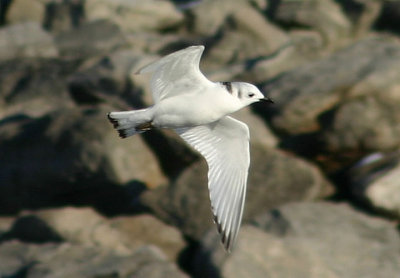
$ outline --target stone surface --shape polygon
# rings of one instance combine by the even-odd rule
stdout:
[[[398,192],[400,192],[399,183],[398,183],[400,172],[400,153],[399,149],[394,151],[386,152],[378,152],[372,153],[360,160],[347,171],[346,175],[350,194],[363,204],[365,204],[376,213],[379,213],[400,219],[400,200]]]
[[[245,220],[250,218],[262,211],[290,201],[309,200],[325,196],[332,190],[329,184],[316,167],[304,161],[273,149],[263,148],[256,144],[251,147],[251,162],[244,216]],[[182,173],[172,185],[143,193],[140,199],[144,205],[150,207],[155,214],[165,221],[178,227],[184,234],[199,240],[209,228],[213,226],[212,219],[211,207],[208,195],[207,182],[207,167],[205,161],[202,160],[186,169]]]
[[[349,35],[351,30],[351,24],[347,18],[343,13],[339,5],[334,1],[330,0],[312,1],[314,0],[298,1],[283,0],[285,1],[271,1],[273,2],[269,7],[269,12],[272,18],[288,26],[302,26],[314,29],[320,32],[326,43],[331,44],[338,44],[338,40]]]
[[[387,95],[399,83],[395,78],[398,67],[394,67],[400,50],[398,43],[373,38],[361,41],[341,50],[330,56],[298,67],[266,83],[262,90],[276,102],[269,110],[272,125],[279,130],[292,135],[315,132],[321,129],[321,125],[326,126],[330,123],[320,122],[320,115],[332,110],[342,102],[362,95],[377,94],[377,89],[384,89],[388,91]],[[361,85],[370,83],[374,83],[374,87]],[[376,81],[375,76],[383,78]],[[390,73],[383,76],[383,72]]]
[[[400,186],[399,182],[400,176],[400,167],[398,167],[391,171],[367,187],[365,194],[367,198],[372,205],[376,209],[385,211],[393,215],[400,220]]]
[[[323,136],[324,142],[328,150],[332,152],[343,152],[346,150],[355,150],[374,151],[389,150],[400,146],[400,142],[399,138],[400,134],[400,112],[398,108],[400,104],[400,98],[396,99],[388,97],[381,97],[383,93],[382,90],[377,97],[371,96],[361,97],[348,102],[338,107],[332,120],[332,126],[325,129]]]
[[[340,0],[336,2],[338,2],[342,7],[347,16],[350,20],[353,25],[353,32],[356,37],[359,37],[365,35],[369,32],[376,22],[378,18],[381,14],[383,5],[384,5],[385,1],[365,0]]]
[[[105,19],[115,23],[127,32],[157,30],[170,28],[182,22],[183,16],[173,5],[171,2],[167,1],[153,0],[149,1],[131,0],[86,0],[84,7],[87,20],[92,21],[94,20]]]
[[[400,243],[399,235],[393,223],[366,216],[352,209],[346,205],[323,203],[293,203],[281,207],[269,213],[260,214],[252,226],[243,227],[235,250],[229,255],[224,253],[218,245],[218,238],[211,232],[203,241],[205,248],[198,258],[198,276],[203,277],[329,277],[333,278],[346,277],[394,277],[400,270],[400,259],[398,247]]]
[[[176,229],[165,224],[151,215],[144,215],[117,217],[108,219],[102,216],[91,208],[81,208],[66,207],[58,209],[45,209],[33,212],[26,212],[16,219],[8,231],[4,231],[3,239],[18,239],[25,242],[37,243],[60,242],[67,242],[81,246],[100,248],[103,250],[113,250],[115,254],[125,255],[129,254],[134,250],[138,249],[150,244],[156,246],[162,250],[170,261],[175,261],[179,253],[185,245],[185,243],[180,233]]]
[[[11,0],[11,4],[8,8],[6,15],[6,21],[8,24],[12,24],[24,22],[36,22],[41,25],[44,21],[46,9],[46,0]]]
[[[0,29],[0,61],[20,58],[43,57],[41,58],[58,57],[58,50],[51,35],[41,28],[40,24],[36,22],[28,22],[24,23],[21,23],[8,26],[4,28]]]
[[[117,24],[104,20],[97,20],[84,23],[73,29],[57,33],[54,38],[56,44],[61,56],[68,58],[85,58],[107,54],[111,51],[126,47],[129,45],[125,36]]]
[[[109,221],[111,227],[115,229],[125,237],[127,238],[130,246],[134,246],[136,247],[150,244],[156,246],[162,250],[170,261],[177,261],[179,255],[186,244],[180,232],[174,227],[165,224],[153,216],[148,214],[143,215],[129,216],[122,216],[114,218]]]
[[[67,243],[61,244],[47,244],[39,245],[22,243],[17,241],[9,241],[0,245],[0,274],[5,277],[15,277],[40,278],[65,278],[70,277],[85,278],[108,277],[117,277],[126,278],[130,277],[147,278],[174,277],[189,277],[183,273],[172,263],[166,261],[162,252],[158,249],[152,246],[148,246],[138,249],[127,255],[123,255],[117,254],[111,250],[105,251],[101,249],[92,247],[85,247]]]
[[[192,23],[188,27],[189,31],[204,36],[212,36],[216,34],[219,30],[228,16],[231,15],[235,8],[235,5],[232,5],[231,1],[224,0],[220,1],[205,0],[187,9],[187,16]],[[248,4],[243,1],[237,1],[241,7]]]
[[[289,42],[289,37],[280,29],[269,21],[253,8],[248,5],[241,5],[234,10],[222,27],[221,31],[224,35],[214,43],[214,47],[209,51],[207,57],[217,65],[230,64],[269,55],[284,45]],[[271,36],[275,40],[270,40]]]
[[[9,118],[1,127],[2,143],[0,147],[2,155],[0,159],[2,164],[6,163],[7,167],[1,167],[0,176],[3,180],[0,197],[2,209],[17,209],[23,207],[32,207],[55,204],[56,200],[73,201],[79,191],[81,196],[77,201],[86,199],[112,210],[120,205],[130,207],[137,186],[144,184],[151,187],[166,183],[167,180],[160,168],[155,157],[143,141],[139,135],[127,140],[121,140],[115,132],[112,126],[106,119],[106,112],[113,110],[109,106],[101,109],[62,109],[37,119],[21,118]],[[120,200],[114,200],[110,203],[100,200],[108,194],[123,194]],[[14,132],[10,132],[10,126],[14,126]]]
[[[42,117],[46,114],[63,107],[68,108],[72,108],[74,104],[69,94],[67,85],[65,81],[71,73],[75,71],[79,64],[77,61],[66,61],[54,59],[38,59],[22,59],[7,61],[0,63],[0,103],[3,103],[4,108],[0,110],[0,117],[4,118],[10,116],[21,115],[34,118]]]

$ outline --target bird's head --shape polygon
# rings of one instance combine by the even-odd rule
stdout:
[[[274,102],[270,99],[264,96],[257,87],[249,83],[241,82],[231,82],[230,85],[231,94],[237,97],[243,105],[244,106],[246,106],[256,102],[261,102],[259,101],[272,103]]]

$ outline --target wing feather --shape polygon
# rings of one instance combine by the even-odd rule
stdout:
[[[250,161],[249,148],[249,133],[248,128],[244,123],[227,116],[214,123],[207,125],[184,129],[177,129],[178,134],[204,156],[209,166],[208,179],[208,184],[213,214],[225,248],[229,251],[235,243],[240,226],[243,212],[246,189],[247,175]]]
[[[193,87],[197,86],[198,87],[211,83],[201,72],[199,68],[200,59],[204,50],[204,46],[201,45],[197,46],[192,46],[172,53],[146,66],[138,71],[139,74],[146,73],[152,73],[150,84],[153,98],[156,103],[163,99],[185,93],[189,91],[193,91]]]

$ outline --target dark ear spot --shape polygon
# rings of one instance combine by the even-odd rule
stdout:
[[[229,93],[232,94],[232,86],[231,82],[222,82],[222,83],[226,88]]]

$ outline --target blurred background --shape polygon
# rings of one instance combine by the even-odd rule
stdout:
[[[380,0],[202,0],[197,1],[139,0],[1,0],[0,19],[0,278],[77,277],[91,278],[160,277],[341,277],[397,278],[400,271],[400,240],[399,235],[400,199],[400,2]],[[191,45],[206,45],[200,68],[212,81],[246,81],[256,84],[264,94],[274,100],[274,105],[256,104],[233,115],[249,125],[251,136],[251,163],[243,224],[236,247],[230,255],[225,253],[213,223],[207,187],[207,167],[203,159],[172,132],[165,130],[154,131],[121,140],[106,118],[106,112],[140,108],[152,104],[147,77],[134,74],[139,68],[167,54]]]

